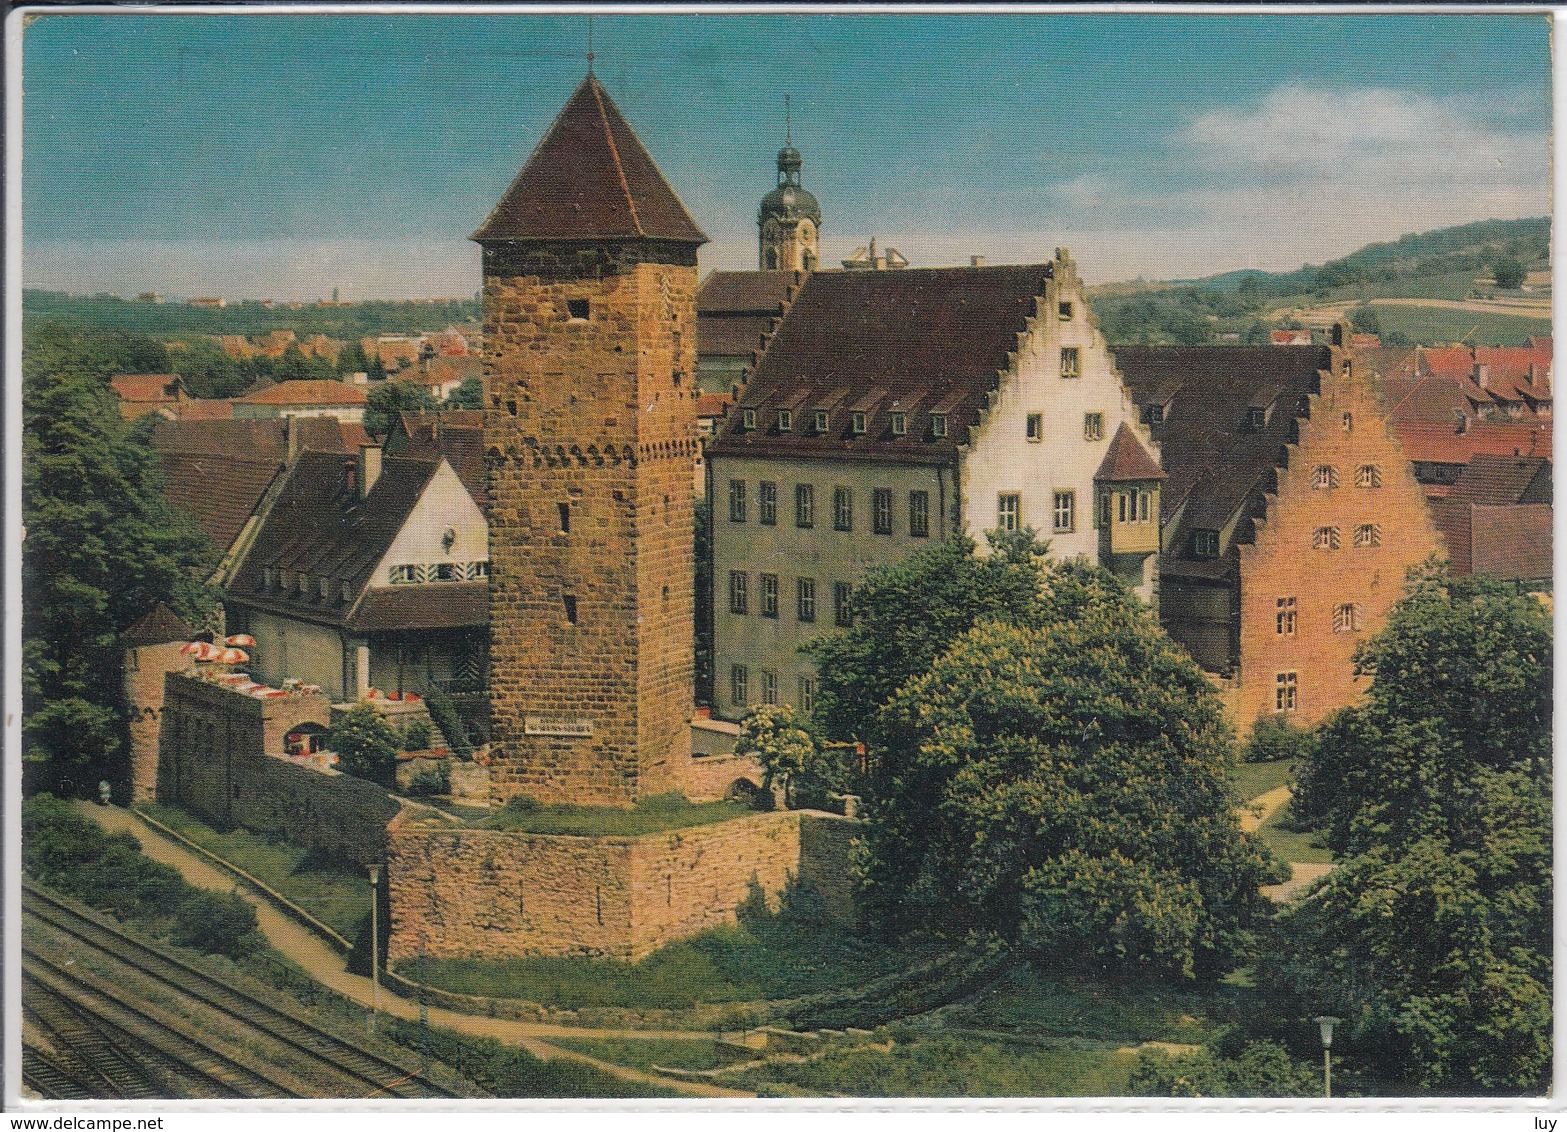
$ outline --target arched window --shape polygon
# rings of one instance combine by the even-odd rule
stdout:
[[[778,267],[778,257],[776,249],[770,248],[765,252],[766,266],[768,270],[776,270]]]

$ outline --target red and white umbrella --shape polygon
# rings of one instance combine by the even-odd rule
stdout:
[[[231,635],[225,638],[224,645],[243,648],[254,648],[257,642],[251,635],[242,633]]]
[[[181,652],[192,657],[195,661],[199,663],[212,661],[221,650],[210,642],[202,641],[192,641],[183,646]]]
[[[241,649],[229,647],[219,650],[210,658],[215,662],[227,665],[242,664],[249,662],[249,655]]]

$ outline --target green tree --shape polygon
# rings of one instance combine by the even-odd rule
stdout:
[[[1521,287],[1526,277],[1526,269],[1520,261],[1510,256],[1503,256],[1494,260],[1491,265],[1492,276],[1498,289],[1511,290]]]
[[[1357,653],[1359,668],[1374,676],[1364,703],[1330,718],[1299,775],[1296,814],[1321,826],[1324,841],[1346,860],[1282,916],[1258,964],[1258,982],[1278,995],[1280,1016],[1304,1020],[1325,1010],[1346,1018],[1346,1051],[1400,1088],[1442,1093],[1510,1093],[1543,1091],[1551,1070],[1551,622],[1535,599],[1481,578],[1452,579],[1435,566],[1417,573],[1384,630]]]
[[[405,411],[417,411],[437,409],[441,406],[424,387],[410,382],[387,382],[370,388],[367,395],[367,407],[363,423],[367,431],[377,436],[385,436],[398,413]]]
[[[1283,865],[1234,817],[1226,774],[1235,752],[1218,697],[1193,663],[1160,629],[1152,613],[1103,570],[1080,564],[1059,564],[1046,570],[1041,588],[1042,617],[1035,626],[982,622],[957,640],[924,674],[908,682],[882,712],[884,773],[870,799],[864,850],[865,899],[873,917],[896,929],[996,930],[1042,960],[1117,973],[1152,972],[1176,976],[1209,975],[1244,956],[1268,907],[1257,888],[1284,877]]]
[[[332,730],[330,738],[332,748],[339,756],[339,766],[344,772],[376,783],[389,789],[394,785],[397,745],[397,736],[373,706],[361,702],[350,709]]]
[[[820,805],[830,791],[844,789],[847,784],[845,766],[817,741],[810,728],[791,705],[764,705],[755,708],[742,720],[736,750],[756,755],[764,773],[763,788],[770,790],[776,784],[783,788],[786,806],[793,808],[802,803]]]
[[[227,398],[241,395],[253,380],[244,370],[219,344],[208,338],[196,338],[183,350],[174,355],[173,370],[181,375],[187,390],[194,398]]]
[[[211,602],[199,578],[212,563],[211,548],[192,520],[173,510],[164,496],[156,454],[148,440],[150,420],[133,425],[122,419],[106,379],[123,359],[117,344],[85,331],[46,325],[28,332],[23,351],[22,608],[23,755],[27,789],[81,796],[103,778],[120,785],[128,780],[120,634],[160,600],[198,624]]]
[[[912,677],[924,673],[954,640],[982,619],[1039,625],[1046,613],[1040,585],[1040,562],[1047,549],[1027,530],[1010,534],[992,533],[996,552],[984,557],[975,556],[975,541],[961,534],[932,546],[895,565],[870,570],[850,598],[852,627],[812,642],[806,647],[820,671],[820,690],[816,718],[829,739],[878,741],[875,728],[878,710]]]
[[[338,353],[336,364],[337,372],[342,375],[349,375],[355,373],[369,373],[370,362],[361,342],[356,339],[347,343]]]
[[[464,379],[448,400],[448,406],[455,409],[480,410],[484,408],[484,390],[482,378],[474,375]]]
[[[279,359],[276,374],[276,381],[303,380],[310,376],[308,361],[296,342],[290,342]]]
[[[1355,331],[1371,334],[1380,335],[1381,331],[1380,320],[1374,307],[1369,302],[1362,302],[1349,312],[1349,319]]]

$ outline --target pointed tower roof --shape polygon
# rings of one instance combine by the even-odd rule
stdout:
[[[1166,475],[1124,421],[1119,427],[1094,478],[1102,482],[1119,482],[1139,480],[1165,479]]]
[[[707,241],[601,85],[591,73],[580,84],[518,176],[472,238],[478,242],[525,240],[598,240],[606,238],[652,239],[699,245]]]
[[[121,644],[127,647],[154,645],[189,640],[193,638],[193,630],[161,600],[155,604],[150,611],[125,630],[121,637]]]

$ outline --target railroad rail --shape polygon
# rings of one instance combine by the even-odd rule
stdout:
[[[435,1083],[418,1072],[325,1031],[304,1018],[269,1003],[172,955],[146,944],[93,915],[89,915],[24,879],[23,916],[30,916],[193,1000],[231,1017],[295,1051],[325,1079],[352,1089],[352,1095],[368,1098],[452,1098],[460,1095]],[[335,1091],[314,1093],[318,1096],[345,1095]],[[134,1089],[136,1084],[127,1080],[126,1087]]]

